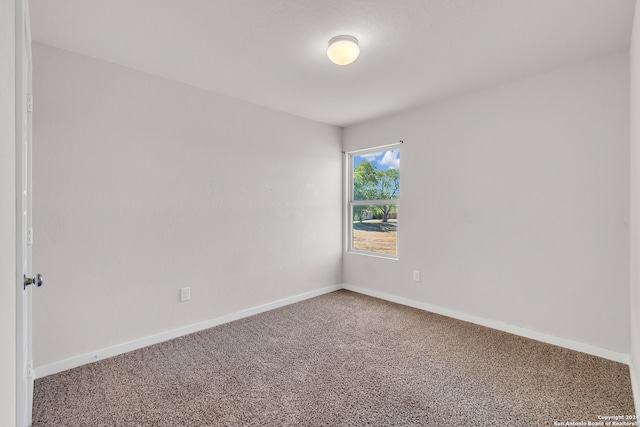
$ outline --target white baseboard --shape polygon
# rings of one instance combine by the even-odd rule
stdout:
[[[254,315],[342,289],[341,285],[334,285],[262,305],[237,312],[207,321],[187,326],[155,335],[127,342],[60,361],[35,368],[35,379],[40,378],[77,367],[100,360],[142,348],[182,336]]]
[[[559,337],[535,331],[498,321],[483,318],[459,312],[453,310],[392,295],[356,286],[345,284],[344,289],[389,301],[461,320],[528,338],[577,351],[611,360],[629,365],[631,361],[630,355]]]
[[[631,379],[632,391],[634,398],[635,414],[640,416],[640,384],[638,384],[638,373],[635,368],[635,365],[632,361],[629,365],[630,375]]]

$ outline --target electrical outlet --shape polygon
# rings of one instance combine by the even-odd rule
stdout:
[[[414,270],[413,273],[413,280],[417,282],[420,282],[421,278],[421,275],[419,270]]]
[[[190,299],[190,287],[185,287],[180,289],[180,301],[182,302],[191,300]]]

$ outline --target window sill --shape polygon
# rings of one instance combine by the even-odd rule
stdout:
[[[399,261],[399,256],[397,255],[388,255],[380,253],[363,251],[353,250],[346,250],[345,253],[348,254],[378,258],[395,261]]]

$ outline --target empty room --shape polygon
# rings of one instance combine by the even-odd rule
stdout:
[[[0,425],[32,426],[509,426],[640,425],[640,199],[640,15],[635,0],[132,0],[13,0],[1,6],[0,239],[1,276]]]

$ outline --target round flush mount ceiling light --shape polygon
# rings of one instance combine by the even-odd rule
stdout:
[[[354,62],[358,58],[360,51],[358,44],[358,41],[355,37],[347,35],[341,35],[332,38],[329,42],[327,53],[328,58],[334,63],[338,65],[348,65]]]

